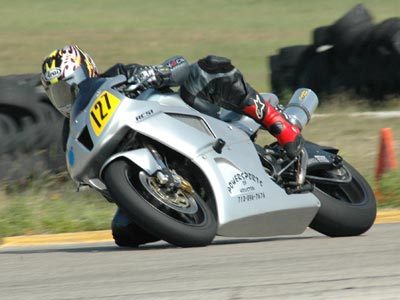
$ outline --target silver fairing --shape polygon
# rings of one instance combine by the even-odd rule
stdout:
[[[117,77],[106,81],[94,95],[87,106],[70,124],[70,133],[67,146],[67,164],[70,175],[77,183],[88,184],[97,189],[106,189],[101,179],[101,172],[104,166],[120,154],[114,152],[117,146],[129,131],[135,131],[156,140],[192,160],[206,175],[212,187],[216,203],[219,225],[218,234],[228,236],[267,236],[289,234],[298,234],[304,231],[315,215],[320,205],[318,199],[311,193],[289,195],[271,180],[264,170],[249,135],[259,127],[246,118],[240,123],[244,130],[233,125],[200,113],[184,103],[177,94],[160,94],[153,90],[148,90],[136,99],[130,99],[111,87],[125,78]],[[106,90],[122,101],[99,137],[95,133],[90,122],[90,110],[99,95]],[[151,158],[146,157],[146,151],[127,153],[127,158],[143,163],[143,169],[149,170],[153,168]],[[212,146],[218,137],[227,142],[221,153],[217,153]],[[93,144],[91,149],[82,144],[82,134],[87,129]]]

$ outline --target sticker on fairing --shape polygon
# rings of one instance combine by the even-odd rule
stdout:
[[[309,90],[304,89],[300,94],[299,98],[300,100],[304,100],[307,96],[309,94]]]
[[[120,104],[120,100],[109,92],[105,91],[98,97],[92,106],[90,110],[90,122],[94,132],[98,136],[99,136],[110,120],[113,114],[119,105]]]

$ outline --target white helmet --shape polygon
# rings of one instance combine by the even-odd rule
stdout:
[[[75,45],[69,45],[59,49],[55,50],[46,57],[42,65],[42,73],[41,78],[42,84],[51,102],[64,116],[69,117],[72,105],[75,99],[75,89],[81,82],[88,78],[98,77],[98,71],[94,62],[90,56]]]

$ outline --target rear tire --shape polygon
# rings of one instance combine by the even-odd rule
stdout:
[[[374,194],[371,188],[364,178],[349,164],[343,161],[345,167],[352,175],[352,181],[346,184],[326,184],[316,183],[314,194],[321,202],[321,207],[316,216],[310,225],[311,228],[321,233],[332,237],[353,236],[359,235],[367,231],[373,224],[376,217],[376,202]]]

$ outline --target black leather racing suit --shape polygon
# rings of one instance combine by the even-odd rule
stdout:
[[[303,144],[303,140],[299,128],[290,123],[271,105],[260,96],[244,79],[240,71],[235,68],[227,58],[210,55],[201,59],[197,63],[190,65],[190,71],[188,76],[181,86],[180,95],[187,103],[191,105],[196,102],[196,98],[202,98],[230,110],[247,115],[266,128],[273,136],[277,138],[279,144],[285,149],[288,156],[294,158],[299,152]]]

